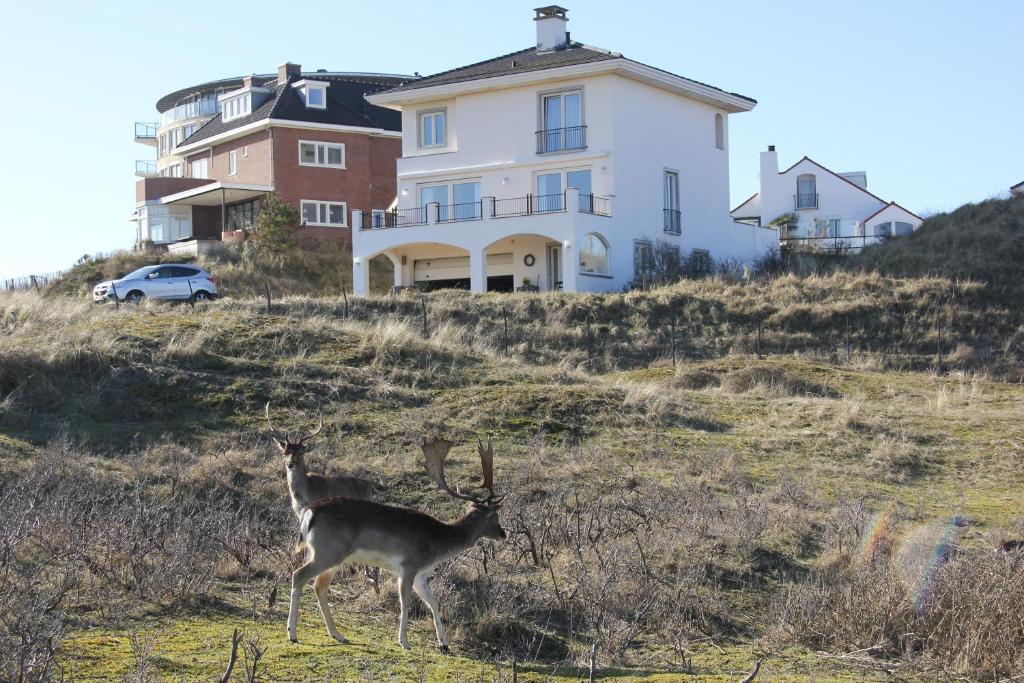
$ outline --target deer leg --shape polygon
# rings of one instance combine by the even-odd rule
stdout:
[[[440,648],[446,652],[448,649],[448,641],[444,627],[441,618],[438,602],[429,585],[426,575],[421,575],[416,577],[413,583],[413,589],[428,607],[432,614],[434,622],[436,635]]]
[[[288,637],[291,642],[297,642],[296,626],[302,588],[311,580],[324,572],[326,568],[318,565],[313,559],[303,565],[292,574],[292,587],[289,614],[287,625]]]
[[[398,583],[400,606],[399,645],[406,650],[412,649],[407,641],[408,613],[412,592],[412,579],[403,572],[399,574]]]
[[[347,641],[337,630],[333,620],[328,601],[329,590],[329,586],[337,570],[331,569],[316,577],[314,581],[314,587],[320,610],[326,625],[329,635],[334,639],[341,643],[346,643]]]

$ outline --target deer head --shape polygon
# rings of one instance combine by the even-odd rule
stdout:
[[[269,428],[270,434],[284,456],[285,466],[289,470],[304,466],[304,456],[307,446],[307,442],[319,433],[323,427],[323,416],[321,411],[319,418],[319,424],[313,431],[297,439],[293,438],[289,432],[281,432],[274,427],[270,416],[270,401],[265,404],[265,413]]]
[[[478,452],[480,456],[482,473],[480,488],[487,490],[486,496],[476,496],[464,493],[457,488],[453,489],[447,484],[444,473],[445,461],[454,442],[443,439],[435,439],[424,441],[421,445],[425,458],[425,466],[428,474],[438,487],[453,497],[470,502],[471,514],[481,514],[485,516],[483,523],[483,536],[497,540],[505,539],[506,535],[498,521],[498,513],[504,496],[495,496],[493,478],[493,444],[489,434],[486,447],[478,437]]]

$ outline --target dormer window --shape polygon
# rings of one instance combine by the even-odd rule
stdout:
[[[308,108],[327,109],[326,96],[328,83],[322,81],[302,80],[294,83],[307,107]]]
[[[223,121],[227,122],[241,117],[251,113],[251,92],[246,92],[239,95],[235,95],[224,99],[222,103],[222,107]]]

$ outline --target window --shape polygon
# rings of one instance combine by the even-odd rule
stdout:
[[[228,175],[232,176],[236,175],[237,169],[237,150],[230,150],[228,158]]]
[[[882,222],[874,225],[873,231],[876,238],[881,239],[887,239],[892,236],[891,222]]]
[[[302,220],[304,225],[328,226],[334,227],[347,225],[347,205],[342,202],[330,202],[310,200],[301,200],[301,207]]]
[[[247,115],[251,112],[251,93],[247,92],[240,95],[223,100],[222,111],[222,119],[226,122]]]
[[[704,249],[692,249],[690,259],[690,269],[694,275],[709,275],[712,271],[712,264],[710,252]]]
[[[565,209],[563,189],[576,188],[580,196],[580,203],[583,210],[593,210],[591,169],[578,169],[539,174],[537,178],[537,202],[536,206],[538,211],[561,211]]]
[[[586,145],[582,114],[582,91],[575,90],[566,92],[543,95],[541,99],[541,128],[538,134],[538,153],[578,149],[584,149]]]
[[[192,123],[194,124],[188,124],[182,127],[182,131],[181,136],[182,140],[186,139],[190,136],[199,128],[199,124]]]
[[[260,203],[258,199],[233,205],[226,208],[227,231],[248,230],[253,230],[255,227],[260,208]]]
[[[163,177],[181,177],[182,173],[182,166],[180,163],[168,166],[161,170],[160,169],[159,175]]]
[[[345,144],[331,143],[299,140],[299,164],[305,166],[314,166],[332,168],[345,168]]]
[[[637,282],[651,282],[655,270],[653,244],[647,240],[634,240],[633,246],[634,252],[634,280]]]
[[[385,226],[385,211],[381,209],[373,209],[371,213],[371,223],[372,227],[377,228]]]
[[[179,144],[181,129],[175,128],[160,134],[158,141],[158,157],[162,157],[171,153],[175,147]]]
[[[797,177],[797,193],[796,197],[795,208],[799,210],[804,209],[818,209],[818,197],[816,191],[816,177],[812,174],[804,174]]]
[[[437,202],[438,206],[437,221],[452,221],[473,220],[481,218],[481,186],[479,180],[464,180],[437,185],[425,186],[420,188],[420,206],[424,207],[428,204]],[[452,198],[449,206],[449,197]]]
[[[248,151],[247,146],[243,146],[242,149],[242,155],[243,157],[247,157],[248,155]]]
[[[725,135],[724,118],[722,114],[718,113],[715,116],[715,146],[719,149],[725,149]]]
[[[419,144],[420,148],[443,147],[447,144],[446,127],[446,110],[438,110],[440,111],[424,112],[419,114]]]
[[[581,273],[605,275],[609,274],[608,251],[608,245],[602,237],[595,233],[589,233],[583,237],[579,251],[579,269]]]
[[[199,270],[194,268],[182,266],[173,266],[167,269],[170,271],[169,277],[175,278],[179,277],[190,278],[199,274]]]
[[[910,222],[895,221],[895,230],[894,232],[895,236],[903,236],[911,234],[913,231],[913,226]]]
[[[664,232],[672,234],[680,234],[681,230],[681,220],[678,173],[671,170],[665,170],[663,179],[664,211]]]
[[[326,86],[308,84],[305,88],[305,97],[307,107],[325,109],[326,107]]]
[[[190,172],[190,177],[204,179],[208,178],[208,158],[203,158],[197,160],[191,161],[189,166]]]

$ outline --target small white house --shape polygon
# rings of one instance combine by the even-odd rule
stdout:
[[[733,220],[753,225],[768,225],[786,215],[795,216],[795,220],[779,233],[780,243],[807,246],[825,250],[855,250],[893,236],[908,234],[920,226],[924,220],[895,202],[887,202],[868,190],[866,173],[862,171],[837,173],[805,156],[787,169],[780,171],[775,146],[760,154],[760,191],[732,210]]]
[[[1024,182],[1022,182],[1010,187],[1011,196],[1024,196]]]
[[[527,49],[427,77],[366,97],[373,104],[402,111],[403,151],[397,165],[397,205],[391,212],[354,212],[353,249],[354,290],[359,294],[368,291],[369,259],[384,254],[395,266],[395,286],[449,286],[508,291],[526,284],[541,290],[596,291],[620,290],[643,276],[655,245],[663,241],[686,257],[695,250],[703,257],[748,259],[764,252],[777,238],[776,231],[734,222],[729,216],[728,115],[753,110],[754,100],[627,59],[620,54],[573,41],[566,30],[567,9],[551,5],[535,10],[536,43]]]

